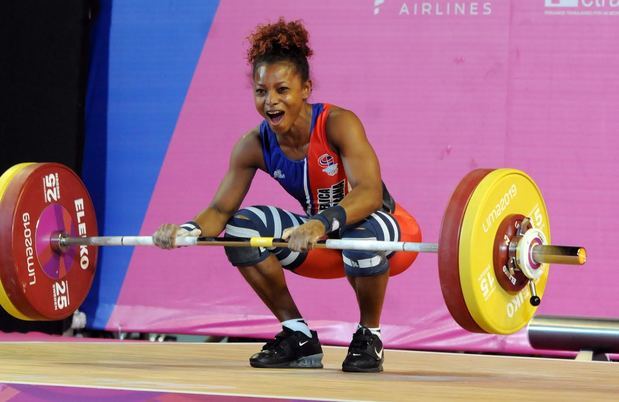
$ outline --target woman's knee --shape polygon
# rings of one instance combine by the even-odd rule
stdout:
[[[230,239],[247,239],[253,237],[261,237],[266,236],[266,225],[261,216],[263,207],[258,206],[244,208],[236,212],[228,221],[226,225],[224,237]],[[224,247],[226,255],[231,264],[238,267],[245,266],[254,265],[262,261],[268,257],[269,253],[267,250],[261,247],[233,247],[228,246]]]
[[[358,277],[375,276],[383,274],[389,270],[389,262],[384,253],[385,252],[373,252],[357,250],[345,250],[342,254],[345,271],[348,276]]]
[[[346,274],[349,276],[358,277],[375,276],[380,275],[388,271],[389,267],[389,262],[384,252],[371,251],[365,250],[343,250],[342,257]],[[362,240],[376,240],[376,234],[365,225],[351,228],[343,233],[343,238]]]
[[[225,228],[225,237],[236,238],[246,238],[266,236],[267,227],[261,205],[254,207],[248,207],[241,209],[234,213],[232,217],[228,221]]]

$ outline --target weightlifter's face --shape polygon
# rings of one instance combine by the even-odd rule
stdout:
[[[256,67],[253,79],[255,107],[259,114],[265,118],[275,133],[283,134],[289,131],[299,117],[311,92],[311,81],[303,82],[299,73],[292,63],[285,61],[271,63],[261,63]]]

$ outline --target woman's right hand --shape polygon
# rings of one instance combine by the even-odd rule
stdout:
[[[197,228],[190,230],[187,229],[175,224],[162,224],[159,228],[153,235],[153,241],[155,245],[163,249],[171,249],[176,247],[176,237],[192,236],[197,237],[201,235],[201,230]]]
[[[175,248],[175,242],[177,234],[181,229],[179,225],[173,224],[162,224],[158,229],[153,235],[153,241],[155,245],[161,248],[166,249],[170,249]]]

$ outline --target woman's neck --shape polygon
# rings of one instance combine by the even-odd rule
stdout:
[[[312,116],[312,105],[305,103],[295,122],[288,132],[278,136],[278,142],[285,147],[298,148],[308,145],[310,137],[310,131]]]

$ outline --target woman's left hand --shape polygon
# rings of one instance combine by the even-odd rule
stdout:
[[[308,251],[315,245],[318,240],[326,235],[325,228],[321,222],[317,220],[309,220],[305,223],[297,227],[288,228],[283,231],[282,238],[288,241],[288,247],[294,251]]]

